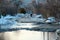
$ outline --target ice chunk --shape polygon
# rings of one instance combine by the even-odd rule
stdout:
[[[37,18],[42,18],[44,17],[40,14],[41,15],[36,15]]]
[[[32,14],[32,17],[36,17],[36,14]]]
[[[48,17],[48,20],[47,18],[46,23],[52,23],[56,22],[55,17]]]
[[[26,13],[25,16],[26,18],[30,18],[31,17],[30,14]]]
[[[13,16],[8,15],[4,17],[1,17],[0,20],[0,24],[4,25],[15,24],[16,22],[14,19],[16,18]]]
[[[19,18],[20,17],[24,17],[25,15],[21,13],[17,13],[16,17]]]
[[[32,17],[39,18],[43,18],[43,16],[41,14],[37,15],[38,14],[33,14]]]
[[[7,20],[12,20],[16,18],[17,17],[13,16],[8,15],[3,18]]]
[[[31,21],[39,22],[43,22],[44,23],[46,19],[44,18],[32,18]]]

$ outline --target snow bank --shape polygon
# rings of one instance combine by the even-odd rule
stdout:
[[[36,17],[31,17],[30,14],[18,14],[14,16],[7,15],[7,16],[3,17],[2,15],[0,19],[0,25],[1,25],[1,28],[4,28],[5,29],[5,28],[28,27],[30,26],[30,27],[34,27],[31,24],[28,25],[26,24],[25,26],[25,23],[23,25],[21,25],[22,23],[21,22],[27,22],[30,23],[30,22],[33,22],[34,23],[34,22],[44,22],[45,21],[45,19],[41,17],[41,15],[35,15]],[[39,18],[40,16],[41,18]],[[16,21],[16,20],[18,20]],[[17,22],[18,21],[18,22]],[[35,26],[34,26],[35,27]]]

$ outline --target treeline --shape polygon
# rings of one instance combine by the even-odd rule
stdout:
[[[0,15],[7,16],[5,15],[9,15],[8,14],[13,16],[17,14],[19,6],[22,5],[22,1],[11,0],[7,1],[9,0],[0,0]]]
[[[60,1],[58,0],[46,0],[46,3],[45,4],[41,3],[38,3],[38,5],[36,4],[34,5],[35,2],[32,2],[34,8],[33,9],[34,12],[37,13],[35,12],[39,13],[38,12],[44,15],[45,18],[52,16],[58,18],[60,18]]]
[[[38,1],[38,4],[36,4],[36,1],[34,0],[30,3],[29,4],[24,6],[24,8],[21,8],[21,5],[23,5],[24,4],[22,0],[16,1],[17,0],[9,1],[7,2],[7,1],[2,1],[2,0],[0,0],[0,16],[2,14],[2,15],[6,15],[6,14],[14,15],[17,14],[20,11],[21,12],[22,11],[24,13],[28,12],[29,13],[31,12],[31,13],[42,14],[44,17],[47,18],[47,17],[53,16],[53,17],[60,18],[60,1],[59,0],[46,0],[46,3],[40,3],[40,1]],[[22,9],[24,9],[22,10]],[[24,10],[24,12],[23,11]]]

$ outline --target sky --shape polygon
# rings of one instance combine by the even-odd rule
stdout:
[[[32,0],[24,0],[24,3],[27,4],[32,2]],[[45,3],[45,0],[40,0],[41,3]],[[35,1],[38,2],[38,0]]]

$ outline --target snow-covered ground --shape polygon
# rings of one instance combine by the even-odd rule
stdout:
[[[34,23],[52,23],[55,22],[55,18],[54,17],[48,17],[48,19],[47,20],[45,18],[43,18],[43,16],[41,14],[40,15],[33,14],[31,18],[30,14],[20,14],[18,13],[17,15],[13,16],[8,15],[4,17],[2,15],[0,19],[0,26],[2,29],[7,29],[7,28],[18,28],[18,27],[23,27],[23,28],[32,28],[32,27],[37,27],[37,25],[33,25]],[[33,26],[32,26],[33,25]]]
[[[44,22],[45,20],[47,21],[45,18],[41,17],[41,15],[35,15],[35,17],[31,17],[27,15],[26,16],[22,14],[18,14],[16,16],[10,16],[10,15],[8,15],[4,17],[2,15],[0,19],[0,29],[7,29],[10,28],[11,29],[11,28],[19,28],[19,27],[23,27],[23,28],[32,28],[32,27],[38,27],[36,25],[35,26],[32,26],[33,25],[33,23],[21,23],[21,21],[24,21],[25,22],[28,21],[28,22],[31,22],[32,21],[32,22]],[[0,33],[0,38],[1,40],[44,40],[43,32],[28,31],[28,30],[18,30],[19,31],[3,32],[3,33]],[[51,38],[49,40],[51,39],[51,40],[55,40],[56,38],[54,34],[53,35],[50,35],[50,32],[49,35],[50,35],[49,38]],[[46,34],[45,39],[47,40],[48,37],[47,37],[47,34]],[[49,22],[49,21],[48,21]],[[50,36],[51,36],[51,37]],[[47,38],[46,37],[47,37]]]
[[[1,20],[0,24],[6,24],[10,22],[13,22],[11,23],[19,21],[20,22],[30,22],[28,23],[33,22],[44,22],[46,20],[40,15],[34,15],[36,16],[32,15],[35,17],[32,17],[28,14],[16,14],[18,15],[12,16],[8,15],[4,17],[2,16],[1,15],[0,22]],[[40,17],[40,18],[39,19],[39,17]]]
[[[56,22],[55,17],[48,17],[48,20],[47,18],[46,23],[52,23]]]
[[[24,27],[24,28],[28,27],[29,28],[36,27],[36,24],[34,27],[33,25],[32,27],[33,22],[44,22],[46,20],[42,17],[40,16],[42,15],[38,16],[40,15],[35,15],[35,17],[32,17],[28,14],[20,14],[18,13],[17,15],[13,16],[8,15],[4,17],[2,15],[0,19],[0,24],[2,29],[11,28]],[[27,22],[29,23],[24,23],[26,22]],[[22,21],[23,23],[21,23]],[[30,23],[31,21],[32,23]],[[39,18],[40,17],[42,18]]]

